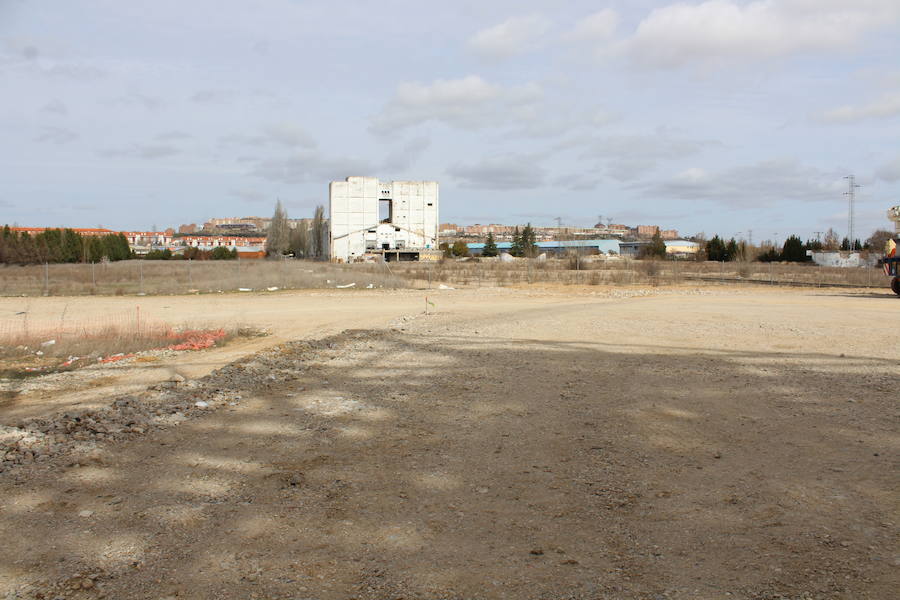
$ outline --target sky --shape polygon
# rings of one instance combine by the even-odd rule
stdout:
[[[280,199],[291,217],[311,216],[315,206],[328,202],[328,182],[352,175],[376,176],[383,180],[438,180],[442,222],[552,225],[591,226],[601,218],[628,225],[655,224],[682,232],[782,240],[790,232],[808,238],[831,227],[846,236],[848,174],[857,176],[856,236],[865,239],[875,228],[889,228],[885,210],[900,203],[900,0],[627,0],[609,1],[255,0],[68,1],[0,0],[0,224],[151,229],[229,216],[270,215]]]

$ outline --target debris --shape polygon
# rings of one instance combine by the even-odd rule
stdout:
[[[194,406],[200,408],[205,408],[209,407],[209,403],[205,401],[199,401],[195,402]]]
[[[454,290],[455,288],[448,286],[444,284],[439,284],[438,289],[445,290]]]
[[[280,288],[276,287],[272,286],[274,287],[269,287],[268,286],[267,291],[273,292],[271,291],[278,291],[279,289]]]
[[[243,292],[249,292],[253,291],[252,288],[238,288],[238,291]]]
[[[56,344],[56,339],[52,339],[41,343],[41,347],[46,347],[51,346]]]
[[[83,510],[78,513],[78,516],[83,518],[87,518],[91,517],[94,513],[90,510]]]
[[[355,287],[356,283],[354,282],[344,285],[336,285],[336,288],[343,289],[354,287]]]

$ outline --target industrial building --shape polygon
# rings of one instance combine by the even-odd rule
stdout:
[[[438,249],[438,216],[439,202],[438,183],[434,181],[399,181],[383,182],[374,177],[351,176],[344,181],[331,182],[329,188],[330,240],[330,257],[337,262],[352,262],[375,259],[390,261],[407,261],[439,259],[441,254]]]

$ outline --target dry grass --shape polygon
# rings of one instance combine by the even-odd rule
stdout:
[[[264,290],[271,288],[286,289],[332,288],[352,284],[356,287],[395,288],[406,287],[407,281],[392,275],[384,265],[338,265],[327,263],[296,260],[274,261],[155,261],[134,260],[103,264],[57,264],[46,266],[0,266],[0,294],[10,296],[114,295],[204,293],[245,289]]]
[[[185,350],[198,350],[221,344],[237,335],[247,335],[248,331],[237,326],[215,329],[201,329],[190,327],[174,327],[165,323],[142,319],[138,308],[134,313],[113,315],[92,321],[66,319],[64,312],[57,323],[43,323],[36,325],[29,323],[27,313],[22,314],[20,319],[0,321],[0,374],[7,377],[19,374],[38,373],[78,367],[99,362],[111,362],[130,357],[139,352],[158,349]]]
[[[437,264],[401,263],[390,266],[395,274],[415,280],[460,285],[504,286],[537,283],[568,285],[668,285],[684,283],[757,283],[827,285],[844,285],[858,287],[884,287],[888,283],[880,268],[842,268],[820,267],[810,264],[759,263],[746,261],[726,263],[683,261],[658,261],[625,259],[603,260],[584,258],[577,260],[568,257],[543,261],[526,260],[504,263],[494,260],[445,261]]]

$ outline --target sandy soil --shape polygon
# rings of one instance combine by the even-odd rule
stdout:
[[[422,293],[270,296],[249,307],[246,297],[221,297],[222,306],[202,308],[204,318],[219,318],[239,306],[246,324],[272,327],[277,336],[249,348],[227,348],[200,356],[186,381],[131,397],[153,406],[153,418],[121,435],[84,433],[54,398],[27,397],[0,409],[5,423],[37,415],[57,420],[64,450],[46,460],[29,459],[0,473],[0,593],[10,598],[610,598],[794,598],[889,599],[900,586],[897,383],[900,379],[900,341],[893,326],[900,304],[891,295],[762,289],[677,289],[632,296],[613,290],[564,294],[557,290],[447,291],[436,298],[437,314],[422,316]],[[186,316],[202,307],[192,299],[153,298],[141,303],[175,303]],[[363,328],[310,345],[285,339],[332,334],[342,328]],[[251,348],[264,350],[219,369]],[[210,399],[208,407],[191,408],[194,398]]]

